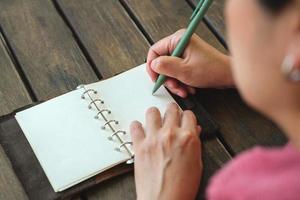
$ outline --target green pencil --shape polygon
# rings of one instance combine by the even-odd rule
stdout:
[[[171,55],[172,56],[177,57],[181,57],[185,49],[188,44],[191,37],[195,31],[198,25],[203,18],[213,1],[214,0],[200,0],[190,19],[190,22],[186,30],[186,31],[182,37],[174,50]],[[167,78],[165,75],[159,75],[158,79],[157,79],[153,89],[152,94],[153,94],[163,85]]]

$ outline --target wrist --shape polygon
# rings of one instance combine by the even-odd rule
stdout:
[[[235,84],[231,67],[231,57],[224,54],[222,56],[222,68],[223,68],[221,76],[222,76],[222,83],[221,83],[223,88],[230,88],[235,87]]]

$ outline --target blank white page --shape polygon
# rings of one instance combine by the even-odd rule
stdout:
[[[80,98],[85,89],[81,88],[60,96],[16,114],[16,118],[40,163],[55,192],[64,190],[76,184],[129,159],[128,155],[125,151],[119,152],[114,149],[121,144],[116,140],[111,141],[107,139],[113,132],[108,128],[102,131],[101,127],[105,121],[101,117],[97,119],[94,118],[97,113],[95,106],[88,110],[88,106],[91,100],[89,98],[83,99]],[[174,101],[163,86],[154,97],[151,93],[153,85],[146,72],[145,65],[141,65],[112,78],[99,82],[88,85],[85,88],[92,88],[98,91],[98,94],[90,94],[93,99],[101,99],[106,103],[102,104],[96,104],[102,109],[108,109],[113,112],[110,114],[104,113],[108,119],[114,119],[119,121],[118,125],[113,125],[116,130],[123,130],[128,133],[121,138],[125,141],[130,141],[129,126],[131,121],[136,120],[144,122],[144,115],[147,108],[151,106],[155,106],[159,108],[163,114],[168,103]]]

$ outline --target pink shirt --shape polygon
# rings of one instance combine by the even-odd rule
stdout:
[[[257,147],[238,156],[230,162],[211,179],[207,192],[207,199],[210,200],[300,200],[300,150],[297,149],[290,144],[280,148],[267,148]]]

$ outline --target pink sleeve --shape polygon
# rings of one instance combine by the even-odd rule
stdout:
[[[290,145],[283,148],[262,148],[258,147],[244,153],[243,153],[224,166],[211,180],[207,192],[207,199],[210,200],[283,200],[300,200],[300,152]]]

